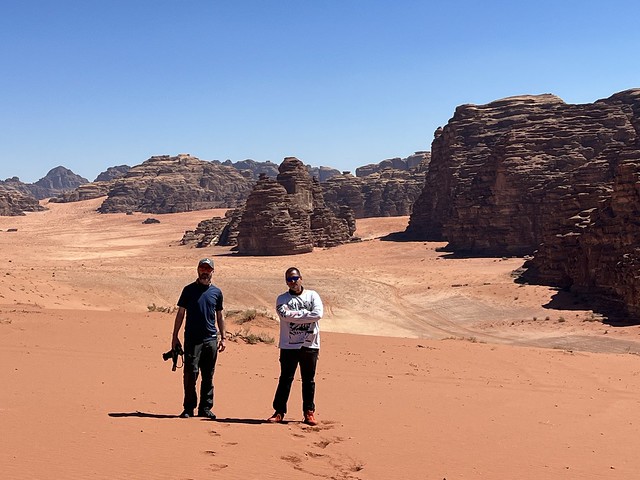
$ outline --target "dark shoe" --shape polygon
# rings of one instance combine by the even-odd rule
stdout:
[[[216,415],[210,410],[205,410],[201,411],[198,411],[198,417],[203,417],[207,418],[211,420],[215,420],[216,419]]]
[[[189,418],[194,416],[194,411],[185,409],[179,416],[181,418]]]
[[[273,423],[282,423],[284,419],[284,415],[283,413],[275,412],[274,413],[271,417],[267,419],[268,422]]]
[[[303,423],[308,424],[306,425],[314,426],[318,423],[315,418],[314,414],[315,412],[311,410],[308,410],[304,412],[304,418]]]

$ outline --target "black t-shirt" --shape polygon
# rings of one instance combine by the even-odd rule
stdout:
[[[185,337],[185,342],[200,342],[217,336],[216,319],[216,311],[223,311],[223,295],[220,289],[214,285],[203,285],[197,281],[185,286],[178,301],[177,306],[185,308],[186,312]]]

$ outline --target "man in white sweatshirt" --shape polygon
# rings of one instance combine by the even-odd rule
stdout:
[[[281,371],[278,384],[273,402],[274,414],[267,420],[272,423],[282,423],[287,410],[287,403],[296,370],[299,363],[302,383],[302,392],[304,423],[311,425],[316,425],[314,395],[315,397],[315,375],[320,345],[319,321],[323,315],[323,304],[317,292],[303,288],[301,273],[297,267],[291,267],[285,271],[285,279],[289,290],[277,297],[276,308],[280,322],[279,357]]]

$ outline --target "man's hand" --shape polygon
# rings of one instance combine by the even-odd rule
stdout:
[[[226,348],[226,343],[224,338],[221,338],[218,344],[218,352],[223,352]]]

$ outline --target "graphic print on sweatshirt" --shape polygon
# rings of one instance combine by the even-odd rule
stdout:
[[[292,345],[304,344],[306,339],[307,335],[313,334],[313,326],[311,323],[299,324],[293,323],[289,323],[289,344]]]
[[[308,335],[313,335],[314,327],[314,323],[304,323],[302,324],[289,322],[289,345],[297,345],[304,344]],[[300,310],[313,311],[313,304],[298,297],[294,297],[287,303],[290,310]]]

